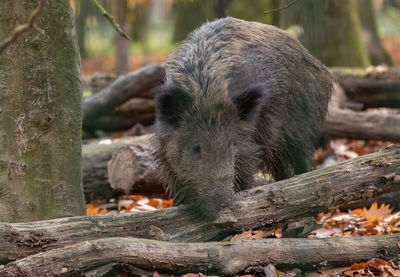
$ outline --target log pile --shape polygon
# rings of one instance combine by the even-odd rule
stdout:
[[[266,248],[270,244],[271,240],[253,242],[202,244],[175,244],[175,242],[195,242],[219,240],[229,235],[250,229],[263,229],[270,232],[280,227],[284,232],[305,234],[314,228],[313,223],[309,218],[314,217],[320,212],[394,192],[400,192],[400,148],[392,146],[383,151],[353,159],[334,166],[299,175],[283,181],[269,184],[265,180],[260,181],[261,185],[243,192],[235,210],[222,212],[214,222],[193,221],[182,207],[149,212],[89,217],[74,217],[27,223],[0,223],[0,261],[11,261],[0,272],[7,276],[35,276],[39,273],[48,272],[50,276],[56,276],[64,271],[71,273],[84,272],[112,264],[125,264],[129,267],[157,270],[167,273],[178,271],[187,272],[189,265],[192,272],[203,272],[205,262],[210,264],[217,274],[237,273],[256,264],[265,265],[271,262],[278,266],[308,268],[312,263],[315,268],[328,265],[341,265],[350,263],[356,259],[366,260],[375,257],[379,251],[380,258],[391,259],[400,253],[400,237],[391,235],[378,237],[348,238],[317,240],[307,240],[299,238],[276,240],[272,243],[277,251]],[[228,260],[244,262],[240,266],[236,263],[220,264]],[[249,256],[249,250],[254,247],[261,249]],[[132,247],[137,247],[134,254],[126,255],[122,253],[132,252]],[[143,238],[147,240],[133,239],[127,237]],[[167,254],[167,256],[160,256],[154,253]],[[292,254],[279,255],[275,252]],[[169,259],[170,263],[166,264],[164,259]],[[191,256],[197,250],[197,256]],[[327,252],[326,245],[331,247]],[[155,241],[169,241],[169,243]]]
[[[257,187],[241,192],[234,210],[223,210],[214,221],[193,221],[184,206],[149,212],[99,216],[62,218],[37,222],[13,223],[0,222],[0,276],[102,276],[120,268],[130,275],[152,275],[154,271],[164,274],[204,273],[208,275],[232,275],[253,272],[270,264],[282,269],[293,268],[316,269],[328,266],[343,266],[377,257],[396,260],[400,254],[400,235],[314,239],[303,238],[315,227],[315,217],[320,213],[336,208],[363,206],[372,201],[384,201],[400,208],[400,147],[391,146],[380,152],[352,159],[333,166],[299,175],[283,181],[271,183],[263,179],[257,179]],[[400,141],[400,113],[396,111],[370,111],[373,106],[399,108],[399,69],[393,69],[377,75],[349,73],[345,70],[332,69],[332,73],[344,93],[344,101],[331,105],[324,128],[325,136]],[[95,140],[83,145],[83,180],[86,199],[116,197],[120,194],[143,194],[165,198],[164,190],[150,157],[151,149],[151,134],[143,136],[108,140]],[[97,93],[83,102],[83,127],[88,130],[100,129],[108,131],[127,129],[137,123],[148,125],[154,121],[154,96],[165,75],[163,66],[152,65],[122,77],[95,81]],[[285,238],[248,241],[222,242],[220,241],[248,229],[264,230],[268,235],[280,228]],[[342,107],[356,107],[356,111]]]
[[[332,137],[342,137],[391,141],[396,142],[400,141],[400,111],[382,111],[378,112],[360,111],[368,108],[385,107],[400,108],[400,68],[388,68],[382,72],[377,72],[360,69],[348,69],[332,68],[331,72],[340,89],[344,90],[345,98],[342,102],[331,107],[324,130],[325,134]],[[87,130],[94,130],[98,129],[110,131],[126,130],[138,123],[146,126],[153,123],[155,110],[153,98],[158,88],[163,82],[165,71],[163,66],[152,65],[118,78],[109,76],[103,77],[96,76],[91,82],[95,90],[101,90],[83,101],[83,128]],[[342,109],[342,107],[348,107],[359,110]]]
[[[373,98],[374,92],[378,94],[383,93],[391,96],[385,99],[390,99],[389,103],[396,103],[399,92],[400,69],[392,68],[382,73],[369,73],[365,70],[357,69],[336,69],[330,69],[337,82],[337,95],[341,89],[345,93],[340,101],[333,101],[325,123],[324,132],[328,137],[344,137],[358,139],[366,139],[390,141],[396,142],[400,141],[400,112],[395,110],[387,111],[360,111],[360,109],[373,106],[364,101]],[[151,65],[122,77],[110,76],[95,76],[90,82],[94,91],[99,91],[84,101],[84,120],[83,127],[87,130],[99,129],[107,131],[114,131],[128,129],[138,123],[145,126],[154,123],[154,96],[156,92],[156,87],[162,84],[165,72],[163,66]],[[117,192],[111,188],[108,181],[107,164],[115,150],[124,144],[116,141],[118,147],[104,146],[104,149],[114,149],[104,156],[93,146],[96,142],[91,145],[83,145],[83,174],[86,199],[91,199],[104,197],[117,196]],[[143,194],[160,196],[162,186],[158,183],[158,188],[148,189],[142,186]],[[352,97],[354,90],[359,95],[363,95],[364,90],[368,90],[368,97]],[[375,106],[393,106],[374,100]],[[375,81],[391,85],[379,85],[379,91],[372,88],[378,85]],[[356,107],[357,111],[341,108],[341,106]],[[114,92],[117,95],[113,101],[107,100],[113,98]],[[106,103],[106,108],[101,108],[102,104]],[[140,191],[133,189],[132,192],[140,193]],[[137,144],[132,141],[125,144]],[[129,91],[129,98],[124,94]],[[122,185],[115,184],[117,188]],[[127,191],[122,188],[118,190]],[[121,95],[125,95],[123,99]]]

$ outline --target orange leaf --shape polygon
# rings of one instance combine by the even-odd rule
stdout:
[[[232,237],[230,241],[245,240],[251,240],[258,239],[262,239],[266,232],[267,231],[260,231],[253,235],[251,230],[247,231],[246,231],[240,234],[238,234]]]
[[[167,200],[164,200],[162,204],[162,208],[169,208],[173,206],[173,200],[171,199]]]
[[[375,217],[376,218],[384,218],[390,215],[393,209],[388,207],[391,205],[387,205],[383,204],[378,208],[378,204],[377,203],[373,203],[368,211],[365,207],[363,210],[363,216],[368,219],[371,218]]]

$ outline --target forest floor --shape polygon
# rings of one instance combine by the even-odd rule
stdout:
[[[316,219],[317,228],[308,234],[308,238],[321,238],[342,236],[359,236],[380,235],[400,233],[400,207],[393,208],[383,203],[374,203],[370,206],[343,211],[334,209],[326,213],[320,213]],[[246,277],[257,276],[276,277],[280,276],[289,277],[301,276],[316,277],[382,277],[400,277],[400,267],[392,262],[382,260],[378,258],[365,262],[355,263],[348,267],[327,269],[316,272],[302,272],[298,270],[287,272],[280,271],[271,265],[265,269],[265,273],[258,275],[245,275]],[[329,142],[326,147],[317,149],[315,153],[314,158],[318,168],[330,166],[345,160],[379,151],[394,143],[388,142],[368,140],[334,139]],[[155,210],[173,207],[172,199],[149,198],[143,195],[128,195],[115,199],[105,199],[87,204],[87,215],[95,215],[114,214]],[[268,237],[283,238],[282,231],[278,229],[269,236],[263,231],[247,231],[232,237],[230,241],[260,239]],[[183,277],[205,276],[200,274],[188,274]],[[161,276],[155,271],[153,277]],[[119,137],[118,133],[113,135]],[[393,145],[400,145],[399,142]]]

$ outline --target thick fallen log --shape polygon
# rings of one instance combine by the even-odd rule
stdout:
[[[93,121],[87,123],[85,128],[88,130],[101,130],[109,132],[124,130],[128,129],[135,125],[139,123],[145,126],[153,124],[155,119],[155,104],[153,99],[137,98],[130,99],[120,106],[119,106],[111,113],[107,115],[101,117]]]
[[[344,137],[358,139],[368,139],[400,142],[400,114],[380,114],[368,112],[356,112],[349,110],[331,108],[326,119],[324,129],[324,133],[331,137]],[[157,194],[162,191],[162,185],[159,183],[153,183],[154,179],[150,173],[145,176],[141,176],[139,182],[134,175],[130,175],[131,179],[124,181],[120,179],[120,183],[113,186],[120,188],[125,192],[129,191],[137,193],[156,192]],[[111,159],[111,155],[118,149],[114,148],[113,152],[106,159],[101,158],[95,162],[85,162],[85,150],[84,153],[84,185],[89,184],[95,181],[94,185],[96,184],[102,187],[109,187],[107,179],[107,174],[103,171],[96,173],[97,168],[106,169],[106,163]],[[136,172],[135,165],[142,167],[140,159],[139,160],[126,161],[133,167],[125,169]],[[97,187],[91,186],[90,192],[95,192]],[[140,184],[141,189],[135,188],[136,184]],[[135,159],[134,152],[129,159]],[[144,164],[149,164],[149,161],[144,161]],[[117,154],[115,159],[119,159]],[[86,178],[85,174],[89,174]]]
[[[155,197],[165,197],[165,192],[162,184],[157,177],[157,174],[152,161],[149,155],[151,151],[148,147],[132,144],[121,147],[115,152],[108,164],[108,174],[111,187],[115,190],[120,191],[127,195],[132,194],[142,194]]]
[[[328,266],[347,266],[357,262],[366,261],[376,257],[387,260],[396,259],[400,252],[400,234],[394,235],[355,237],[342,237],[319,239],[270,239],[228,242],[198,243],[174,243],[131,238],[109,238],[80,243],[31,256],[8,264],[0,272],[6,276],[38,276],[79,275],[93,268],[115,263],[142,269],[161,273],[176,274],[207,272],[207,275],[235,275],[251,268],[272,264],[279,268],[288,268],[315,269]]]
[[[331,108],[329,111],[324,124],[324,134],[335,137],[341,137],[359,139],[365,139],[380,140],[396,142],[400,142],[400,114],[378,114],[370,112],[356,112],[349,110]]]
[[[113,84],[105,88],[99,92],[87,98],[83,102],[83,127],[86,128],[87,124],[103,115],[109,114],[113,109],[122,104],[129,99],[135,97],[140,97],[142,92],[145,92],[162,84],[165,73],[164,67],[159,65],[150,65],[130,73],[124,76],[119,77]]]
[[[38,222],[18,223],[0,223],[0,261],[15,260],[40,252],[94,239],[119,236],[123,237],[127,236],[160,240],[189,242],[198,241],[218,240],[232,234],[248,229],[258,230],[262,228],[269,231],[290,226],[301,225],[305,230],[314,228],[314,226],[306,226],[299,224],[321,212],[352,203],[355,203],[387,193],[400,190],[400,180],[399,176],[400,168],[400,147],[390,147],[381,152],[375,153],[352,159],[331,167],[317,170],[293,177],[289,179],[255,188],[241,193],[242,199],[236,203],[238,208],[233,211],[223,211],[214,222],[193,221],[183,207],[178,207],[150,212],[100,216],[63,218]]]
[[[386,71],[381,73],[377,72],[368,73],[365,69],[359,69],[331,68],[330,71],[337,81],[344,89],[348,101],[353,102],[361,103],[364,108],[377,107],[383,107],[400,108],[400,68],[393,67]]]
[[[145,145],[149,145],[149,135],[144,135],[146,136],[130,137],[110,140],[110,139],[97,140],[89,143],[82,146],[82,153],[83,159],[82,163],[83,185],[86,200],[99,199],[97,198],[109,199],[121,194],[111,188],[108,180],[107,163],[111,158],[114,152],[126,144]]]
[[[151,150],[149,145],[144,145],[130,144],[117,149],[108,163],[108,173],[110,185],[113,189],[127,195],[132,194],[140,194],[152,197],[157,197],[166,198],[163,185],[157,177],[157,173],[150,156]],[[368,206],[375,202],[379,204],[389,204],[396,209],[400,209],[400,191],[381,195],[375,198],[371,198],[358,203],[352,203],[346,206],[345,209],[353,209]]]
[[[114,74],[98,74],[98,73],[94,75],[87,81],[89,88],[89,89],[92,93],[96,93],[109,86],[118,78],[118,76]],[[153,99],[156,93],[156,89],[151,89],[149,90],[140,92],[140,96],[136,96],[139,97],[150,99]]]

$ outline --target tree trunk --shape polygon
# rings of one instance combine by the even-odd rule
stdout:
[[[382,64],[393,65],[391,58],[383,47],[378,34],[375,17],[374,11],[373,0],[357,0],[357,6],[362,28],[362,38],[365,45],[372,65],[380,65]]]
[[[118,32],[115,35],[116,44],[115,55],[116,58],[115,63],[115,70],[118,74],[125,73],[129,72],[130,68],[129,62],[130,56],[129,54],[130,50],[130,43],[131,41],[121,36]],[[124,31],[127,34],[131,33],[130,28],[131,27],[127,22],[126,18],[127,6],[127,0],[120,0],[118,1],[113,1],[113,10],[115,10],[116,18],[117,22]]]
[[[26,33],[0,55],[0,217],[0,221],[12,222],[45,219],[85,214],[81,174],[81,102],[82,96],[79,63],[79,55],[71,8],[68,0],[46,1],[43,13],[39,16],[37,24],[45,33],[31,31]],[[17,25],[25,23],[33,9],[37,7],[39,1],[25,0],[3,0],[0,6],[0,40],[8,36]]]
[[[229,8],[233,0],[216,0],[214,6],[214,13],[216,18],[221,18],[229,16]]]
[[[300,42],[317,58],[327,66],[334,66],[365,67],[370,64],[367,51],[362,41],[360,20],[358,16],[356,4],[355,0],[301,0],[289,8],[281,11],[281,26],[285,29],[293,25],[300,25],[304,31],[299,37]],[[288,4],[292,0],[284,0],[281,4]]]
[[[260,22],[266,24],[271,24],[276,23],[277,18],[279,18],[279,12],[264,14],[263,11],[271,10],[278,4],[279,0],[256,0],[252,1],[251,5],[246,1],[238,0],[234,0],[229,8],[229,12],[231,16],[249,21],[255,21]]]
[[[214,0],[195,0],[191,1],[181,0],[177,0],[174,4],[174,26],[173,41],[178,42],[184,40],[189,33],[204,23],[208,21],[212,21],[215,17],[214,10]]]
[[[264,180],[260,181],[265,185],[241,192],[240,199],[235,204],[238,208],[233,211],[222,211],[216,220],[211,222],[195,221],[189,217],[184,207],[176,207],[152,212],[132,213],[127,214],[68,218],[27,223],[0,223],[0,262],[17,259],[33,254],[89,240],[118,236],[122,237],[129,236],[177,242],[182,241],[190,242],[197,241],[219,240],[235,233],[250,229],[256,230],[261,228],[271,232],[277,228],[289,229],[293,232],[294,226],[300,226],[298,232],[305,234],[314,229],[314,218],[318,213],[353,203],[362,202],[367,199],[373,198],[386,193],[400,191],[399,181],[400,163],[400,147],[390,147],[381,152],[375,153],[346,161],[337,165],[299,175],[276,183],[269,184]]]
[[[90,1],[84,0],[78,0],[77,3],[77,7],[75,15],[75,23],[78,42],[80,53],[81,58],[83,59],[87,58],[87,53],[85,45],[85,35],[86,21],[87,17],[92,13],[90,13],[92,4]]]
[[[57,276],[61,274],[71,276],[80,275],[95,268],[111,264],[121,264],[132,270],[131,274],[138,275],[135,271],[139,269],[171,274],[175,275],[188,273],[207,272],[207,275],[233,276],[255,267],[265,266],[272,264],[280,269],[287,268],[317,269],[328,266],[348,266],[353,263],[365,261],[378,257],[385,260],[396,259],[400,252],[400,233],[395,235],[355,237],[341,237],[318,239],[306,239],[292,238],[252,240],[228,242],[198,243],[174,243],[132,238],[109,238],[80,243],[28,257],[6,265],[4,269],[0,269],[0,273],[10,277],[27,276]]]
[[[136,41],[138,41],[142,50],[142,53],[144,57],[144,61],[143,61],[145,65],[151,61],[151,57],[149,56],[150,52],[148,40],[148,36],[150,29],[150,11],[151,1],[141,1],[136,3],[134,11],[134,20],[132,20],[132,35]]]

